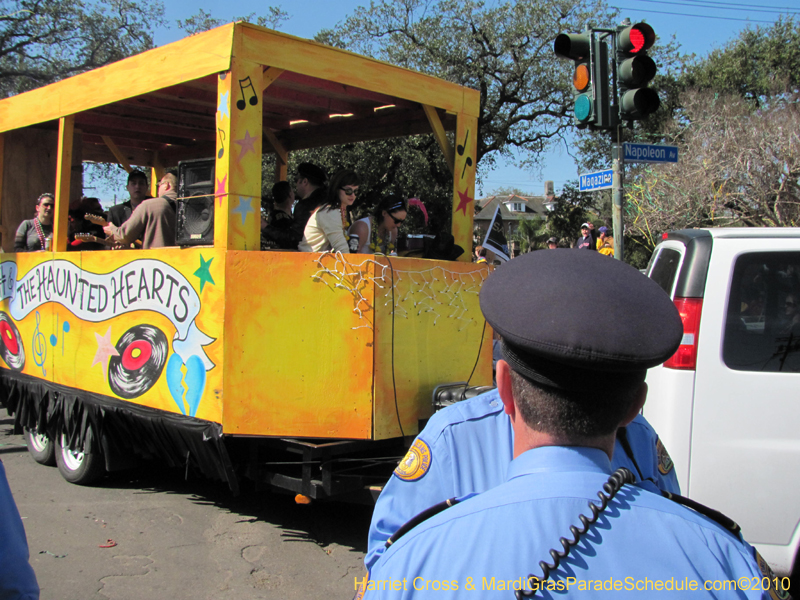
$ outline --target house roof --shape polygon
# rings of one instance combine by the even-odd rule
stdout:
[[[507,196],[492,196],[476,200],[476,204],[482,209],[479,212],[474,218],[475,221],[489,221],[492,219],[498,204],[500,205],[500,213],[504,221],[517,221],[544,217],[548,211],[544,204],[547,198],[540,196],[521,196],[514,194]],[[525,212],[512,212],[506,205],[510,203],[523,203],[525,207]]]

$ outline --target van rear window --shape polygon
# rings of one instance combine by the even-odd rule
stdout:
[[[660,285],[665,292],[671,296],[675,280],[681,260],[681,253],[676,250],[669,248],[662,248],[653,260],[649,273],[650,278]]]
[[[737,259],[731,284],[723,343],[723,360],[728,367],[735,370],[771,372],[800,372],[800,276],[800,253],[794,252],[778,253],[746,253]]]

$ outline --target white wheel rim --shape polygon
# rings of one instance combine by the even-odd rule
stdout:
[[[50,442],[49,438],[45,435],[31,431],[29,440],[33,450],[39,453],[46,451]]]
[[[65,437],[62,435],[62,456],[64,464],[69,470],[74,471],[81,467],[84,457],[84,452],[77,452],[67,449]]]

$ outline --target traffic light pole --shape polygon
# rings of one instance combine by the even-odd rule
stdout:
[[[624,256],[624,229],[623,214],[624,192],[623,188],[624,182],[624,159],[620,137],[620,126],[611,129],[612,141],[612,191],[613,211],[612,218],[613,222],[614,246],[614,258],[622,261]]]

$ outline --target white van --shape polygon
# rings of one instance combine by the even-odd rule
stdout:
[[[797,553],[800,537],[800,306],[800,228],[724,228],[676,231],[665,235],[652,257],[646,273],[673,298],[684,322],[684,338],[678,351],[667,363],[648,372],[649,396],[643,412],[669,450],[684,495],[720,511],[741,525],[743,534],[779,574],[798,573]]]

